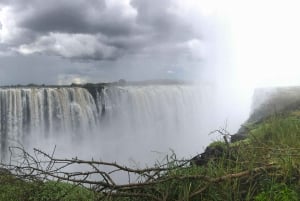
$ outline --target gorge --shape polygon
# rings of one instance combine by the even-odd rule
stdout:
[[[118,161],[139,160],[143,158],[157,158],[160,152],[166,153],[171,149],[177,151],[183,155],[188,156],[198,152],[210,142],[207,135],[211,129],[210,125],[214,113],[210,105],[213,105],[214,99],[212,95],[210,86],[198,86],[182,83],[133,83],[95,84],[64,86],[19,86],[1,87],[0,92],[0,119],[1,159],[5,160],[8,156],[8,148],[12,146],[23,146],[28,149],[39,148],[50,152],[56,145],[57,153],[65,157],[97,157],[102,159]]]

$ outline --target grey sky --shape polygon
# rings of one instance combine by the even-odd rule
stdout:
[[[122,78],[130,80],[137,80],[163,78],[196,79],[200,72],[205,72],[206,60],[214,50],[214,46],[209,46],[210,29],[215,25],[209,25],[210,21],[191,3],[183,3],[178,0],[70,0],[19,0],[9,1],[1,0],[0,5],[0,84],[53,83],[69,83],[77,81],[90,82],[97,82],[117,80]]]

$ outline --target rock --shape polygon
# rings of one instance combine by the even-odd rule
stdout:
[[[228,151],[224,146],[220,145],[217,145],[213,146],[208,146],[203,153],[196,156],[191,159],[191,164],[197,165],[200,166],[205,165],[211,160],[215,160],[224,156],[228,154]]]
[[[10,170],[6,169],[7,168],[0,167],[0,175],[11,175],[11,174]]]
[[[249,129],[247,127],[243,126],[237,131],[239,132],[235,133],[237,134],[231,135],[231,143],[232,143],[246,139],[248,134]]]

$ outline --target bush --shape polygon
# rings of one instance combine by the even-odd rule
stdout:
[[[83,187],[76,186],[71,184],[60,182],[50,182],[52,181],[44,183],[41,187],[40,187],[31,200],[34,201],[86,201],[93,201],[94,199],[94,193],[91,191]]]

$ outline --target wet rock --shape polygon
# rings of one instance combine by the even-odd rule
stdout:
[[[191,164],[200,166],[205,165],[211,160],[215,160],[224,156],[228,155],[228,151],[227,148],[221,145],[216,145],[214,146],[208,146],[203,153],[196,156],[191,159]]]

